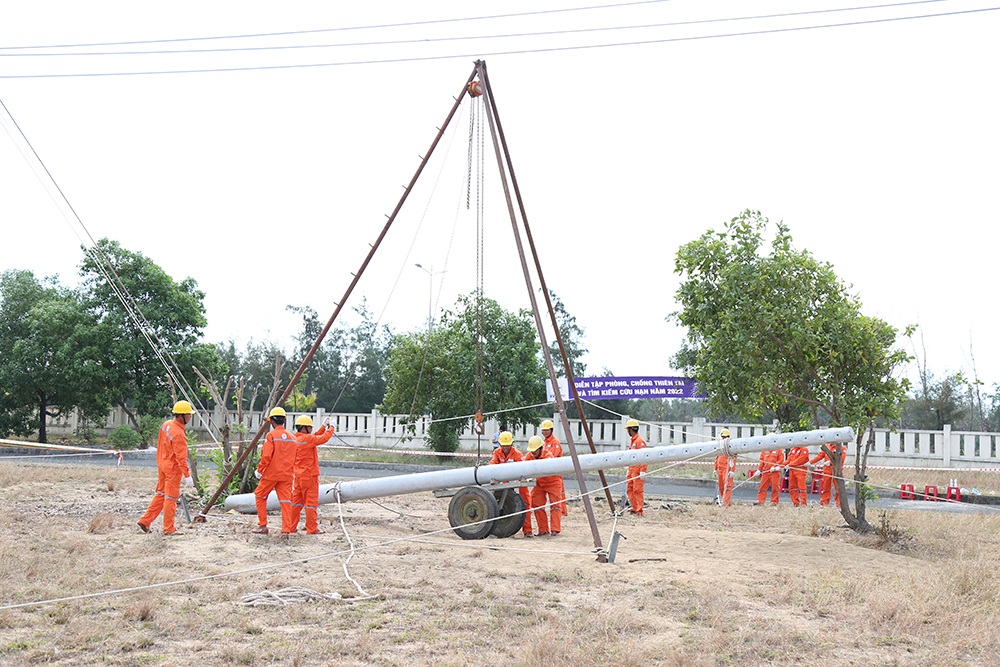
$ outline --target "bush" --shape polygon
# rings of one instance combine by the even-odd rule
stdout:
[[[450,422],[434,422],[428,427],[427,436],[430,446],[433,451],[444,453],[448,453],[457,451],[459,444],[459,435],[455,428],[454,423]]]
[[[122,424],[115,429],[108,437],[108,442],[117,449],[122,450],[126,450],[137,449],[142,441],[141,436],[129,426]]]

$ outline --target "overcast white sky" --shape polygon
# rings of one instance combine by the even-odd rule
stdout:
[[[710,2],[663,0],[548,13],[535,12],[599,6],[600,2],[174,2],[10,2],[0,10],[0,96],[94,237],[109,237],[155,260],[177,280],[192,276],[206,293],[208,341],[286,339],[301,324],[283,305],[309,305],[327,319],[403,191],[478,57],[485,58],[547,280],[586,331],[588,374],[668,375],[683,332],[665,318],[674,308],[676,248],[749,208],[789,225],[796,243],[832,263],[866,310],[898,327],[920,323],[930,368],[939,373],[976,367],[986,383],[1000,382],[1000,346],[994,344],[999,315],[993,299],[1000,181],[1000,10],[896,21],[883,19],[990,9],[1000,1],[941,0],[879,8],[731,21],[725,19],[877,5],[836,0]],[[434,268],[433,299],[443,308],[474,287],[474,212],[463,208],[470,105],[466,103],[354,295],[399,331],[421,327],[426,322],[430,279],[415,263]],[[75,282],[81,242],[7,132],[0,132],[0,221],[6,242],[0,269],[21,268]],[[509,308],[529,306],[491,153],[486,158],[486,292]],[[268,37],[124,44],[83,48],[15,48],[317,31]],[[295,274],[273,274],[264,266],[276,256],[296,263]],[[242,71],[102,76],[93,74],[255,68]],[[185,51],[185,53],[85,56],[83,52]]]

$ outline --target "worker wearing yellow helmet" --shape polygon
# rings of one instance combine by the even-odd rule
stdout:
[[[282,517],[281,538],[286,540],[295,527],[292,523],[292,493],[295,458],[297,439],[285,429],[286,413],[282,407],[274,407],[267,416],[272,429],[265,437],[261,457],[254,475],[259,481],[254,492],[259,526],[251,531],[255,534],[268,534],[267,515],[267,502],[269,493],[274,490],[280,505]]]
[[[543,440],[543,447],[552,454],[552,458],[559,458],[563,456],[563,452],[560,440],[553,434],[554,426],[553,420],[543,420],[539,426]],[[560,495],[560,502],[557,507],[563,516],[568,515],[568,509],[565,500],[565,487],[563,478],[559,475]]]
[[[192,487],[193,483],[187,463],[188,450],[185,430],[188,423],[193,419],[194,411],[192,404],[185,400],[178,400],[172,408],[173,417],[162,424],[159,431],[157,446],[157,461],[158,477],[155,493],[143,516],[136,523],[144,533],[149,533],[151,523],[163,512],[163,535],[176,535],[175,519],[177,503],[180,497],[180,488],[182,483],[188,487]]]
[[[731,499],[734,486],[735,473],[736,469],[736,456],[726,456],[724,454],[716,457],[714,464],[714,469],[717,475],[718,495],[715,503],[725,506],[731,506]],[[728,445],[728,441],[730,438],[730,432],[728,428],[722,428],[719,433],[720,438]]]
[[[524,454],[513,445],[513,434],[509,431],[504,431],[496,434],[497,447],[493,452],[490,464],[500,464],[510,462],[518,462],[524,460]],[[532,537],[531,514],[529,510],[524,513],[524,521],[522,527],[522,533],[524,537]],[[519,489],[519,494],[524,502],[526,511],[531,509],[529,489],[522,485]]]
[[[627,472],[627,484],[626,493],[629,505],[629,513],[638,516],[643,516],[644,500],[644,478],[648,469],[647,464],[629,466]],[[639,422],[635,419],[627,419],[626,424],[626,431],[630,437],[629,450],[637,450],[648,447],[645,441],[639,434]]]
[[[563,498],[561,494],[562,484],[562,476],[550,475],[536,478],[536,485],[530,493],[532,511],[538,528],[537,535],[542,536],[559,534],[561,530],[561,518],[562,514],[559,510],[558,505]],[[525,461],[537,460],[554,458],[552,451],[545,448],[543,439],[537,435],[531,437],[528,442],[528,453],[524,456]]]
[[[305,510],[305,527],[307,534],[319,534],[323,532],[318,526],[319,469],[318,446],[326,444],[335,432],[329,424],[329,418],[325,419],[316,433],[312,434],[313,422],[309,416],[301,415],[295,419],[295,434],[296,444],[293,475],[293,485],[290,524],[292,528],[291,532],[296,532],[302,511]]]

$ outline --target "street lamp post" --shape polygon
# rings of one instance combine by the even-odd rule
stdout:
[[[427,329],[429,334],[431,332],[433,319],[432,318],[433,292],[433,276],[443,274],[446,271],[434,272],[432,265],[429,269],[418,262],[414,265],[428,274],[429,278],[429,295],[428,306]]]

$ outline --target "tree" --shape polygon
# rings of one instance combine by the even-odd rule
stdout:
[[[768,250],[763,244],[769,223],[760,213],[747,210],[727,224],[722,232],[710,231],[678,249],[675,271],[685,276],[676,296],[682,308],[673,315],[689,331],[673,363],[693,375],[707,394],[708,412],[738,414],[747,419],[759,419],[767,408],[774,409],[783,428],[817,428],[823,423],[854,426],[857,434],[858,464],[855,475],[856,514],[851,512],[844,489],[841,456],[832,457],[845,521],[859,533],[873,530],[864,517],[863,485],[868,452],[874,443],[870,426],[879,418],[895,420],[909,383],[896,377],[899,367],[910,358],[896,346],[897,330],[878,318],[866,317],[830,265],[819,261],[808,252],[794,249],[788,228],[779,222]],[[871,438],[861,447],[866,431]]]
[[[30,271],[7,271],[0,275],[0,388],[0,432],[26,435],[38,429],[39,442],[47,442],[46,417],[58,417],[64,412],[77,408],[86,416],[105,416],[110,405],[106,370],[100,362],[100,339],[96,334],[94,318],[83,308],[77,293],[58,285],[54,277],[39,283]]]
[[[492,299],[483,299],[483,327],[481,331],[474,296],[459,298],[455,311],[446,311],[432,332],[422,331],[395,336],[389,354],[386,394],[381,407],[383,411],[412,415],[432,414],[431,446],[437,451],[454,451],[458,444],[458,435],[470,425],[469,417],[480,407],[484,412],[515,409],[496,414],[503,429],[534,422],[539,414],[525,407],[545,400],[544,380],[547,374],[540,360],[540,347],[532,313],[524,308],[515,313],[504,310]],[[477,336],[481,342],[483,373],[477,377]],[[477,407],[476,396],[481,391],[483,404]]]
[[[116,241],[101,239],[87,255],[80,267],[85,306],[96,320],[99,334],[103,340],[103,363],[109,374],[109,386],[113,388],[113,401],[124,409],[135,427],[139,428],[139,415],[162,414],[172,395],[164,367],[156,352],[172,356],[190,386],[197,386],[191,367],[195,363],[205,372],[221,375],[224,369],[214,347],[199,343],[206,321],[203,300],[205,296],[191,277],[176,283],[161,267],[142,254],[125,249]],[[142,326],[136,322],[119,299],[120,290],[133,309],[141,314]],[[121,285],[112,286],[109,276]]]

